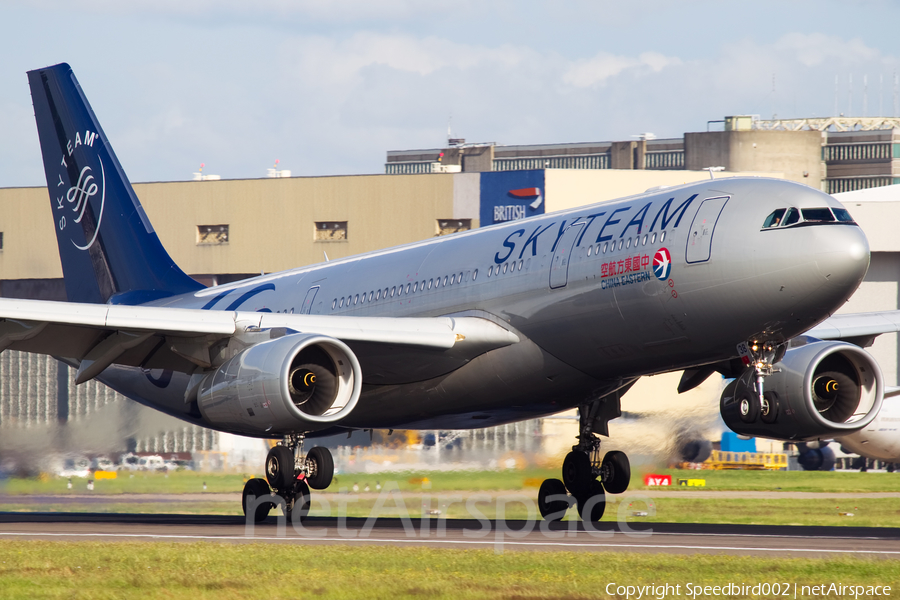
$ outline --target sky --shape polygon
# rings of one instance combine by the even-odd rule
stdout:
[[[275,0],[3,0],[0,11],[0,187],[46,185],[25,71],[62,62],[70,63],[127,174],[134,182],[189,180],[197,169],[229,179],[263,177],[275,164],[297,176],[383,173],[387,150],[446,147],[448,133],[471,142],[530,144],[626,140],[649,131],[662,138],[707,130],[707,122],[736,114],[754,114],[766,119],[832,116],[835,112],[855,116],[899,116],[894,81],[900,71],[900,48],[896,34],[900,5],[896,0],[758,0],[751,2],[693,0],[569,1]]]

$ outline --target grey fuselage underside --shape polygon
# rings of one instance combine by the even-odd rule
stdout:
[[[671,371],[737,357],[736,344],[753,338],[788,339],[808,329],[833,313],[858,286],[868,266],[868,243],[855,223],[762,230],[764,218],[779,207],[841,207],[834,198],[802,185],[772,179],[738,178],[707,181],[498,225],[159,300],[150,305],[205,309],[396,317],[468,315],[487,317],[517,333],[521,342],[483,354],[454,371],[429,379],[393,384],[379,383],[379,373],[363,374],[364,387],[357,408],[337,426],[349,428],[474,428],[556,413],[609,392],[642,375]],[[157,382],[163,375],[125,366],[106,370],[99,379],[135,400],[198,424],[211,425],[189,415],[183,399],[188,377],[175,372],[164,387]],[[671,256],[671,266],[660,280],[653,259],[663,247]],[[396,364],[378,367],[403,371],[404,354],[416,349],[398,348]]]

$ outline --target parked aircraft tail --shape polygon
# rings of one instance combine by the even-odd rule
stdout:
[[[64,63],[28,72],[28,74],[68,300],[73,302],[137,304],[172,295],[196,290],[204,287],[185,274],[172,260],[161,244],[115,154],[69,65]]]

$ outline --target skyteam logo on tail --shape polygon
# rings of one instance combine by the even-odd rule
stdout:
[[[87,250],[95,243],[100,230],[105,204],[105,171],[102,161],[98,155],[97,160],[99,167],[99,183],[91,166],[83,166],[78,173],[77,181],[66,190],[57,190],[55,210],[60,211],[57,222],[60,231],[64,231],[73,223],[80,225],[87,243],[81,245],[73,239],[70,240],[74,246],[80,250]],[[60,163],[64,173],[69,173],[68,156],[71,161],[76,148],[81,145],[92,147],[97,134],[86,130],[83,142],[80,133],[76,132],[75,141],[69,140]],[[100,205],[98,214],[94,215],[90,209],[90,200],[99,194]],[[66,182],[60,172],[57,188],[65,188]]]
[[[671,256],[667,248],[663,247],[658,250],[654,256],[653,261],[653,268],[654,274],[659,280],[664,281],[668,279],[671,272],[671,268],[672,264],[671,260]]]

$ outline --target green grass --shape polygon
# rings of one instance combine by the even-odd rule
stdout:
[[[729,524],[856,526],[879,527],[900,527],[900,505],[895,498],[738,499],[734,498],[714,499],[683,497],[640,500],[637,493],[609,497],[603,521]],[[51,502],[31,503],[25,498],[0,504],[0,512],[85,512],[157,514],[243,515],[238,501],[154,502],[93,502],[73,503]],[[379,499],[369,497],[344,504],[345,509],[339,509],[341,496],[334,494],[314,494],[312,516],[339,516],[341,510],[349,517],[368,517],[374,514],[388,517],[407,516],[418,520],[423,514],[424,495],[403,493],[401,509],[393,497],[385,496],[377,513],[373,511]],[[536,495],[527,491],[503,493],[506,500],[502,513],[508,519],[537,519]],[[427,508],[441,510],[439,518],[473,518],[466,505],[467,500],[476,500],[476,494],[461,492],[454,503],[443,497],[431,497]],[[476,507],[487,519],[499,517],[496,499],[477,502]],[[646,511],[651,514],[645,517],[632,516],[635,511]],[[577,512],[573,508],[567,518],[578,519]],[[328,501],[327,511],[321,500]],[[854,513],[850,517],[840,513]]]
[[[851,493],[864,492],[900,492],[900,473],[818,472],[788,471],[691,471],[660,469],[652,472],[672,475],[673,481],[680,478],[698,478],[707,480],[704,488],[673,487],[668,489],[690,493],[698,490],[763,491],[805,491]],[[376,482],[395,481],[401,491],[426,491],[435,492],[468,491],[533,490],[546,478],[560,478],[559,469],[532,468],[523,470],[416,472],[388,472],[377,474],[355,473],[337,474],[334,482],[327,491],[350,490],[355,483],[362,490],[367,483],[374,492]],[[159,493],[164,494],[202,493],[205,482],[209,493],[239,492],[248,477],[262,477],[261,473],[236,474],[202,473],[180,471],[168,474],[137,472],[132,476],[126,472],[120,473],[116,480],[96,480],[93,495],[130,493],[135,494]],[[0,493],[11,495],[86,494],[86,480],[73,478],[73,490],[67,490],[67,479],[58,477],[29,479],[12,478],[0,483]],[[635,469],[629,491],[655,489],[642,485],[645,472]]]
[[[672,490],[681,490],[687,493],[699,490],[766,491],[796,491],[849,493],[864,492],[900,492],[900,473],[844,471],[821,472],[815,471],[732,471],[659,469],[651,472],[657,474],[667,474],[672,476],[673,484]],[[706,479],[706,486],[702,488],[681,487],[674,485],[676,479],[694,479]],[[643,485],[644,472],[633,471],[631,490],[660,488],[649,488]]]
[[[316,598],[324,599],[401,598],[465,599],[611,598],[604,592],[608,584],[629,585],[661,584],[680,585],[681,597],[686,597],[686,585],[758,584],[762,582],[810,585],[833,582],[848,585],[891,585],[893,595],[900,586],[900,561],[844,558],[798,559],[692,555],[654,555],[630,553],[508,552],[498,555],[490,551],[389,547],[376,547],[190,543],[4,542],[0,547],[0,597],[7,599],[104,599],[132,598],[178,600],[243,600],[260,597],[275,599]]]

